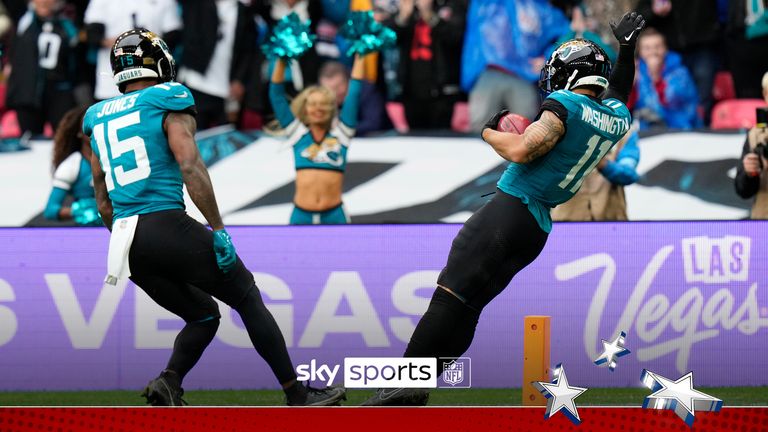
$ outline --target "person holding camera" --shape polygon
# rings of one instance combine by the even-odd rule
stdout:
[[[758,108],[756,113],[757,125],[749,131],[742,152],[742,161],[737,168],[737,173],[735,179],[735,188],[738,195],[746,199],[756,197],[749,218],[754,219],[768,219],[768,175],[766,171],[768,167],[768,108]],[[763,97],[768,104],[768,71],[762,78]]]

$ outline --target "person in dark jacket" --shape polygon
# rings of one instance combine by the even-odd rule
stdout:
[[[768,156],[768,124],[764,123],[765,119],[758,119],[758,124],[749,131],[742,149],[741,162],[737,167],[737,171],[734,181],[734,185],[737,193],[741,198],[748,199],[755,197],[751,212],[750,219],[768,219]],[[768,71],[762,77],[762,92],[763,98],[768,105]]]
[[[370,133],[380,131],[391,127],[388,121],[383,97],[374,84],[365,80],[361,80],[359,101],[366,101],[359,104],[356,115],[357,123],[355,130],[355,136],[364,136]],[[319,71],[319,80],[318,84],[331,90],[336,96],[336,101],[339,107],[346,98],[350,83],[350,73],[344,64],[337,61],[326,61]]]
[[[718,17],[717,0],[640,0],[637,11],[648,19],[648,26],[655,28],[664,36],[670,50],[680,53],[684,64],[691,74],[696,86],[705,120],[709,119],[713,103],[712,90],[715,76],[720,62],[719,55],[720,48],[719,44],[722,34]]]
[[[179,78],[192,92],[197,106],[197,123],[199,128],[203,129],[227,123],[227,101],[237,106],[242,102],[256,51],[256,28],[252,13],[243,3],[237,0],[182,0],[182,18],[184,31],[182,37],[183,53]]]
[[[10,59],[12,70],[8,82],[7,107],[16,110],[20,128],[23,134],[42,134],[45,123],[49,122],[55,130],[59,122],[66,112],[76,104],[72,92],[76,74],[76,66],[74,48],[77,43],[77,30],[72,22],[59,14],[56,0],[32,0],[30,9],[19,21],[16,33],[13,38]]]
[[[747,25],[747,2],[743,0],[730,0],[728,7],[728,16],[726,26],[726,41],[728,60],[728,67],[732,74],[737,98],[762,98],[762,91],[760,84],[762,75],[768,70],[768,35],[748,39],[746,35]]]
[[[411,129],[450,129],[454,104],[466,96],[461,93],[460,84],[461,53],[463,42],[468,1],[464,0],[400,0],[399,13],[391,18],[385,23],[396,31],[400,50],[399,80],[403,84],[402,99],[407,121]]]

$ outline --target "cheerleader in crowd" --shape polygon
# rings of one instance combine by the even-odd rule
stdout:
[[[94,193],[90,163],[91,151],[89,144],[81,129],[86,107],[77,107],[68,111],[61,120],[54,136],[53,151],[53,185],[43,215],[48,220],[73,220],[79,225],[101,225],[101,220],[97,209]],[[73,199],[71,206],[64,205],[69,194]]]
[[[365,70],[364,55],[394,43],[394,32],[376,22],[371,12],[352,12],[339,33],[352,42],[346,55],[355,55],[348,91],[340,111],[334,92],[326,87],[316,85],[305,88],[289,103],[284,85],[287,62],[300,56],[312,46],[313,37],[309,32],[309,22],[303,22],[293,14],[286,17],[277,25],[269,43],[264,47],[266,55],[275,59],[270,85],[269,96],[279,124],[285,131],[293,150],[296,173],[294,207],[290,220],[290,224],[347,224],[349,220],[342,203],[343,182],[350,142],[355,133],[359,100]]]

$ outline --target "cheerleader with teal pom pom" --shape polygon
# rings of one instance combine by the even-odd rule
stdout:
[[[289,104],[284,84],[286,64],[288,60],[297,58],[309,49],[313,38],[309,33],[309,23],[303,23],[294,16],[287,16],[277,25],[269,43],[264,46],[265,53],[272,58],[277,58],[271,78],[269,96],[278,121],[283,128],[293,149],[296,172],[294,207],[290,220],[290,224],[341,224],[350,223],[342,203],[343,180],[347,162],[347,153],[356,127],[359,98],[364,72],[364,55],[380,48],[383,41],[375,41],[382,32],[381,28],[373,28],[371,21],[362,22],[369,17],[353,13],[344,27],[353,26],[356,30],[343,33],[356,38],[349,49],[354,58],[348,92],[339,113],[334,93],[330,89],[318,85],[307,87]],[[362,42],[363,36],[372,36]]]

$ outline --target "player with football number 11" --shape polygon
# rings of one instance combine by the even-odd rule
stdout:
[[[195,142],[195,102],[188,88],[174,82],[175,63],[164,41],[147,29],[135,29],[120,34],[111,50],[110,58],[114,79],[122,95],[98,103],[88,108],[83,121],[83,132],[89,138],[93,153],[91,162],[96,200],[104,223],[111,231],[106,283],[114,285],[127,276],[159,305],[182,318],[186,323],[176,338],[170,360],[158,377],[150,381],[143,394],[152,405],[183,405],[181,382],[199,359],[215,335],[220,321],[219,308],[212,296],[224,302],[239,314],[255,349],[266,361],[282,386],[289,405],[334,405],[346,396],[343,388],[314,389],[299,383],[279,327],[263,302],[252,275],[238,257],[230,236],[224,228],[208,173]],[[186,215],[182,190],[183,184],[213,231]],[[248,369],[231,371],[247,376]]]
[[[453,241],[446,265],[438,277],[437,286],[427,310],[415,328],[405,352],[404,357],[454,358],[461,356],[470,347],[481,312],[510,282],[514,275],[536,259],[542,250],[552,228],[550,209],[570,199],[579,189],[583,180],[630,128],[630,113],[626,105],[634,78],[634,54],[636,41],[646,22],[641,15],[631,11],[611,26],[620,46],[620,53],[613,71],[608,57],[601,47],[588,40],[574,39],[561,44],[543,67],[539,87],[548,94],[535,121],[521,134],[496,130],[506,110],[496,114],[485,125],[481,136],[503,158],[511,162],[500,179],[494,197],[468,219]],[[430,395],[425,389],[381,389],[362,405],[425,405]],[[438,373],[444,362],[438,361]]]

